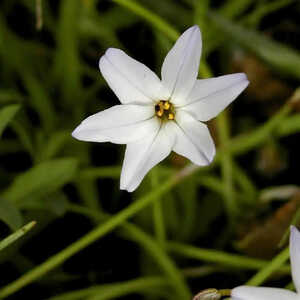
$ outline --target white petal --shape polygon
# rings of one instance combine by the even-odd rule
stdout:
[[[157,129],[157,131],[150,134],[145,138],[136,142],[128,144],[126,148],[125,156],[122,169],[121,177],[120,188],[131,192],[135,190],[149,170],[169,155],[170,152],[174,143],[174,136],[169,129],[169,122],[165,122],[167,123],[163,123],[161,127]]]
[[[159,99],[159,91],[163,88],[158,76],[143,64],[131,58],[121,50],[112,48],[109,48],[99,61],[99,66],[102,74],[111,88],[123,104],[132,103],[151,103]]]
[[[177,153],[186,157],[196,164],[201,166],[210,164],[214,158],[215,152],[215,146],[212,138],[208,129],[206,125],[196,120],[186,112],[178,110],[175,117],[178,129],[176,132],[176,142],[173,149]]]
[[[200,30],[198,26],[193,26],[187,30],[181,35],[167,55],[162,66],[162,83],[169,92],[173,103],[177,105],[184,105],[185,100],[195,83],[197,77],[200,58],[202,45]]]
[[[231,299],[234,300],[294,300],[299,299],[298,295],[295,293],[291,291],[283,289],[276,288],[262,287],[240,286],[235,288],[234,288],[231,293]]]
[[[187,158],[197,165],[204,166],[208,164],[208,161],[206,157],[203,153],[201,149],[199,149],[197,145],[193,143],[191,139],[187,136],[181,127],[175,122],[170,122],[170,126],[175,134],[175,143],[172,150],[180,155],[181,155]],[[202,124],[202,125],[206,127],[206,125]]]
[[[196,83],[188,97],[189,104],[181,108],[190,113],[197,119],[201,121],[207,121],[216,116],[223,110],[246,88],[249,83],[245,74],[243,73],[235,73],[237,74],[226,75],[214,78],[199,80],[198,79]]]
[[[159,125],[156,117],[154,117],[154,106],[130,105],[117,105],[88,117],[73,131],[72,136],[80,140],[98,142],[110,142],[124,144],[140,139],[148,135],[148,133],[154,131]]]
[[[296,227],[292,226],[291,225],[290,240],[290,256],[292,272],[293,281],[296,289],[299,294],[300,290],[300,234]]]

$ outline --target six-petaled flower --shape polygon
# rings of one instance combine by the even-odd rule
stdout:
[[[237,97],[248,86],[248,81],[244,73],[240,73],[222,76],[215,78],[197,80],[198,70],[202,46],[201,35],[198,26],[193,26],[184,32],[167,55],[163,63],[161,73],[161,80],[149,69],[144,65],[131,58],[119,49],[109,48],[101,58],[99,64],[103,76],[122,104],[117,105],[89,117],[82,122],[73,132],[73,136],[79,140],[99,142],[109,142],[121,144],[127,144],[119,188],[131,191],[135,190],[149,170],[169,155],[173,151],[188,158],[197,165],[204,166],[211,163],[215,154],[215,146],[205,122],[213,118]]]

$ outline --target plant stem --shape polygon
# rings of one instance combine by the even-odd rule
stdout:
[[[145,7],[138,3],[132,0],[111,0],[114,2],[126,8],[150,23],[151,24],[157,29],[159,30],[168,36],[171,40],[175,40],[179,37],[180,33],[169,24],[165,21],[159,16],[147,9]]]
[[[168,285],[170,283],[162,277],[145,277],[131,280],[126,282],[107,284],[97,286],[93,286],[88,288],[65,293],[60,295],[49,298],[48,300],[67,300],[92,299],[102,300],[106,299],[110,299],[127,295],[131,293],[135,293],[140,292],[147,291],[150,289],[160,289]]]
[[[166,235],[165,230],[163,213],[161,199],[157,199],[157,200],[153,202],[153,212],[154,230],[156,237],[157,240],[161,247],[164,248],[165,241],[166,239]],[[154,168],[151,172],[151,177],[152,189],[155,189],[154,190],[159,186],[159,182],[158,173],[156,168]]]
[[[288,260],[289,256],[289,247],[287,247],[277,255],[268,265],[263,268],[256,274],[246,283],[247,285],[258,286],[262,284],[269,276],[277,270]]]
[[[224,196],[225,204],[225,208],[227,212],[228,219],[233,223],[237,214],[237,207],[235,199],[234,187],[233,182],[233,160],[232,156],[230,152],[226,152],[221,155],[220,161],[222,177],[223,179]],[[219,137],[219,141],[221,146],[226,147],[230,141],[229,132],[229,122],[226,110],[217,117],[217,121]]]
[[[192,246],[174,242],[167,242],[167,249],[171,252],[175,254],[183,256],[187,258],[195,259],[208,262],[218,263],[226,265],[240,269],[253,269],[255,270],[267,267],[269,264],[269,262],[264,260],[242,256],[242,255],[233,254],[229,254],[225,252],[209,249],[204,249]],[[284,267],[280,265],[280,272],[286,273],[290,273],[290,266],[284,266]]]
[[[7,237],[1,241],[0,242],[0,251],[2,250],[14,242],[25,234],[29,231],[36,225],[36,221],[31,221],[31,222],[22,227]]]

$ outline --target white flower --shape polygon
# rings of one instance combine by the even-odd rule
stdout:
[[[80,140],[98,142],[111,142],[121,144],[127,144],[121,176],[120,188],[130,191],[135,190],[149,170],[169,155],[172,150],[177,153],[186,157],[196,164],[202,166],[210,164],[215,154],[215,146],[208,129],[204,122],[213,118],[237,97],[248,85],[248,81],[244,73],[240,73],[208,79],[197,80],[198,69],[202,46],[200,30],[198,26],[193,26],[184,32],[177,41],[166,57],[162,66],[162,81],[147,67],[125,54],[122,50],[109,48],[100,60],[99,66],[103,76],[122,104],[117,105],[88,117],[75,129],[72,136]]]
[[[290,259],[291,263],[292,275],[293,280],[297,293],[288,290],[277,288],[265,287],[261,287],[241,286],[234,288],[231,293],[231,299],[234,300],[289,300],[300,300],[300,234],[298,230],[293,226],[291,226],[290,243]]]

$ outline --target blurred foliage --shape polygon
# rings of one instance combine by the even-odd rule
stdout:
[[[299,105],[300,51],[299,2],[291,0],[235,0],[219,1],[201,0],[160,1],[138,0],[64,0],[58,1],[36,0],[2,0],[0,6],[0,213],[1,242],[0,263],[5,272],[1,272],[0,298],[19,299],[116,299],[189,299],[203,289],[214,287],[218,289],[229,288],[247,282],[258,285],[271,278],[283,285],[289,280],[288,251],[285,247],[289,224],[299,224],[299,136],[300,124]],[[164,57],[181,32],[193,24],[200,25],[204,42],[199,76],[207,77],[236,72],[247,72],[251,85],[227,110],[209,124],[218,149],[213,165],[203,168],[193,166],[183,158],[172,154],[169,159],[152,170],[135,194],[120,192],[118,184],[123,148],[117,145],[84,143],[72,139],[70,133],[84,117],[118,103],[98,71],[98,60],[108,47],[120,48],[158,72]],[[37,221],[35,229],[27,233],[30,228]]]

